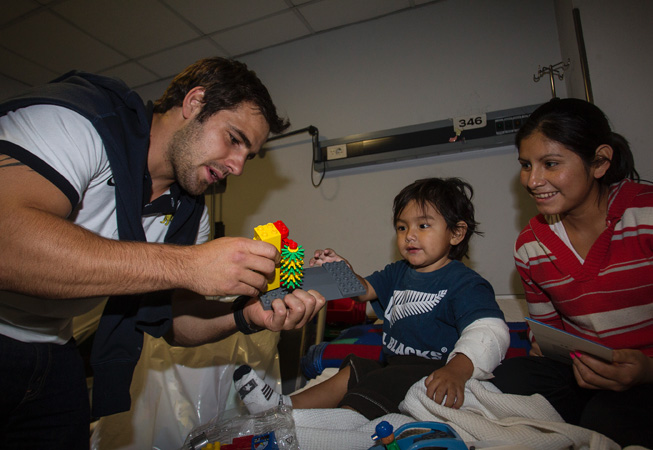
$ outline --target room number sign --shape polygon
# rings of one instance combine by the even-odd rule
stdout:
[[[453,118],[454,129],[463,130],[486,127],[487,121],[486,114],[478,114],[476,115],[462,116]]]

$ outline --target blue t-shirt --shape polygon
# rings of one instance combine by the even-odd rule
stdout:
[[[375,272],[366,278],[376,292],[378,299],[371,302],[378,317],[383,319],[383,342],[385,355],[414,355],[433,360],[446,359],[460,336],[463,329],[476,320],[482,318],[505,318],[496,301],[493,289],[489,282],[459,261],[452,261],[442,268],[432,272],[424,273],[416,271],[403,259],[388,265],[383,270]]]

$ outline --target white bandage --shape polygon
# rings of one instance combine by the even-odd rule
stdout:
[[[465,355],[470,359],[474,366],[474,370],[472,378],[483,380],[492,378],[492,372],[504,358],[510,343],[510,337],[508,327],[504,320],[497,318],[482,318],[473,322],[462,331],[461,336],[456,343],[452,352],[448,359],[449,362],[456,354],[461,353]]]

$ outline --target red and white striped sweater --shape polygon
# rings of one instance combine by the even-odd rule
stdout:
[[[582,264],[569,248],[551,229],[543,215],[535,216],[519,235],[515,248],[515,262],[523,283],[531,317],[548,324],[615,349],[638,349],[653,358],[653,186],[627,180],[611,186],[609,196],[607,228],[596,241]]]

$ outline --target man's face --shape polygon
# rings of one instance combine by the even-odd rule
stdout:
[[[174,177],[185,191],[193,195],[199,195],[205,192],[208,187],[231,174],[241,175],[246,160],[253,158],[267,139],[269,132],[269,127],[264,117],[252,103],[246,102],[231,110],[223,110],[216,113],[200,124],[195,118],[190,119],[184,126],[175,132],[168,146],[167,159],[172,169]]]

